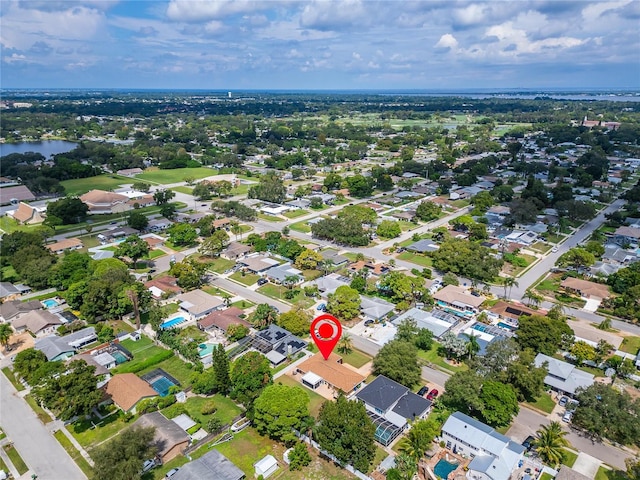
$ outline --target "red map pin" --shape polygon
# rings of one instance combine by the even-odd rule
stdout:
[[[340,339],[342,334],[342,327],[339,321],[333,316],[329,314],[323,314],[313,320],[310,329],[311,337],[326,361],[329,357],[329,356]]]

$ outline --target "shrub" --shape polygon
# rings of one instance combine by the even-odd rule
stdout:
[[[202,405],[201,412],[202,415],[209,415],[214,413],[217,411],[217,407],[215,403],[212,401],[208,401]]]
[[[138,363],[132,362],[120,366],[115,369],[114,373],[136,373],[153,366],[173,356],[175,352],[168,350],[163,350],[142,362]]]
[[[174,395],[168,395],[164,397],[161,397],[159,401],[158,402],[158,407],[159,409],[163,409],[172,405],[176,403],[176,396]]]
[[[220,429],[223,425],[221,420],[219,418],[215,417],[211,419],[210,419],[207,424],[207,429],[209,433],[211,433],[215,432]]]
[[[197,423],[195,425],[188,429],[187,428],[187,433],[191,435],[195,434],[196,432],[200,430],[201,426],[201,424]]]
[[[180,403],[175,403],[164,410],[164,415],[168,418],[174,418],[182,414],[186,414],[188,413],[186,408],[184,404]]]

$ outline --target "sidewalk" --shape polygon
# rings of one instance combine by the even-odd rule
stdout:
[[[56,420],[46,425],[47,429],[53,434],[58,431],[62,431],[63,433],[73,445],[87,461],[93,468],[94,464],[93,461],[85,449],[84,449],[67,429],[64,424],[63,420]]]
[[[6,453],[3,448],[0,448],[0,457],[8,469],[10,474],[15,478],[19,478],[20,476]],[[0,443],[3,447],[6,444],[12,443],[5,438]]]

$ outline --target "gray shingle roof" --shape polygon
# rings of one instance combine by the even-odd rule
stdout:
[[[216,450],[212,449],[203,456],[184,465],[172,476],[172,480],[199,480],[203,479],[214,480],[240,480],[245,477],[244,473],[226,457]]]

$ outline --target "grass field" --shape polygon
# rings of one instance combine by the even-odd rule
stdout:
[[[66,427],[76,440],[86,449],[93,447],[107,440],[129,425],[124,419],[119,411],[101,420],[94,418],[90,420],[83,419],[66,426]]]
[[[84,458],[67,437],[62,430],[59,430],[54,433],[54,436],[71,457],[74,461],[88,478],[91,478],[93,474],[92,468],[88,461]]]
[[[342,357],[344,362],[349,364],[356,368],[360,368],[373,359],[359,350],[353,349],[349,354],[345,354],[337,353]]]
[[[244,273],[240,271],[236,271],[238,272],[233,273],[229,278],[237,282],[247,286],[253,285],[255,283],[260,279],[260,275]]]
[[[29,469],[14,446],[10,444],[7,444],[2,447],[8,456],[11,462],[14,466],[20,475],[22,475],[28,471]]]
[[[218,418],[224,424],[230,424],[232,420],[242,412],[241,408],[236,405],[233,401],[226,397],[217,394],[210,397],[192,397],[188,398],[184,405],[187,410],[188,415],[195,421],[204,426],[213,418]],[[204,405],[213,402],[217,408],[215,413],[207,415],[202,414],[202,409]],[[162,411],[164,412],[172,408],[171,406]]]
[[[74,179],[61,181],[60,183],[65,189],[65,193],[69,196],[76,196],[81,195],[93,189],[106,190],[112,190],[124,184],[131,184],[135,182],[135,180],[127,177],[109,174],[104,174],[102,175],[86,178]]]
[[[165,370],[168,373],[180,382],[183,388],[188,387],[191,383],[191,378],[194,371],[193,368],[189,368],[188,364],[179,357],[175,355],[174,356],[146,368],[137,373],[140,376],[158,368]]]
[[[398,255],[396,259],[406,261],[425,267],[432,267],[432,262],[431,258],[421,255],[416,254],[411,252],[406,251]]]
[[[468,370],[468,366],[462,362],[458,365],[453,365],[445,361],[445,359],[438,354],[438,350],[440,346],[437,342],[434,342],[432,348],[427,352],[422,350],[418,350],[418,357],[423,360],[440,368],[440,369],[454,373],[460,371]]]
[[[36,414],[41,422],[45,424],[50,423],[52,420],[51,416],[40,406],[34,397],[30,394],[24,396],[25,400]]]
[[[285,221],[282,218],[271,215],[260,213],[259,212],[258,217],[260,219],[271,222],[281,222]]]
[[[614,470],[600,466],[595,476],[595,480],[632,480],[623,472],[618,470]]]
[[[204,167],[172,169],[163,170],[153,167],[147,169],[144,173],[140,174],[135,177],[138,180],[143,180],[160,184],[167,184],[183,182],[188,178],[192,178],[197,180],[217,174],[216,170]]]
[[[9,367],[4,367],[3,369],[2,367],[2,372],[6,377],[12,384],[16,389],[18,391],[26,390],[25,389],[25,387],[18,381],[13,372]]]
[[[283,215],[287,217],[288,218],[292,219],[297,218],[308,214],[310,213],[306,210],[301,209],[297,209],[295,210],[291,210],[283,213]]]
[[[232,303],[231,306],[242,309],[248,309],[255,305],[253,302],[246,300],[239,300],[239,301]]]
[[[562,463],[563,464],[569,467],[572,467],[575,463],[577,459],[578,455],[578,454],[565,448],[563,451],[564,459]]]
[[[189,195],[191,195],[193,191],[193,188],[188,186],[179,186],[177,187],[172,187],[171,190],[181,193]]]
[[[2,459],[1,457],[0,459],[0,470],[4,470],[3,471],[8,473],[9,471],[8,467],[6,465]]]
[[[526,403],[536,409],[540,410],[547,413],[551,413],[555,407],[555,403],[552,399],[550,395],[544,392],[535,402]]]
[[[299,382],[292,378],[286,375],[282,375],[274,380],[274,383],[280,383],[287,386],[296,387],[300,389],[305,392],[308,396],[310,401],[309,406],[309,411],[311,415],[317,418],[320,408],[326,400],[325,398],[307,388],[302,386]]]
[[[304,308],[308,308],[315,303],[313,299],[305,296],[302,290],[294,297],[291,299],[285,299],[284,294],[287,289],[286,287],[269,283],[258,288],[256,291],[277,300],[287,303],[298,305]]]
[[[296,222],[298,223],[294,223],[289,226],[291,230],[294,230],[303,233],[310,233],[311,231],[311,227],[306,223],[308,222]]]
[[[629,336],[624,338],[620,348],[620,350],[626,353],[637,354],[640,349],[640,337],[636,336]]]

